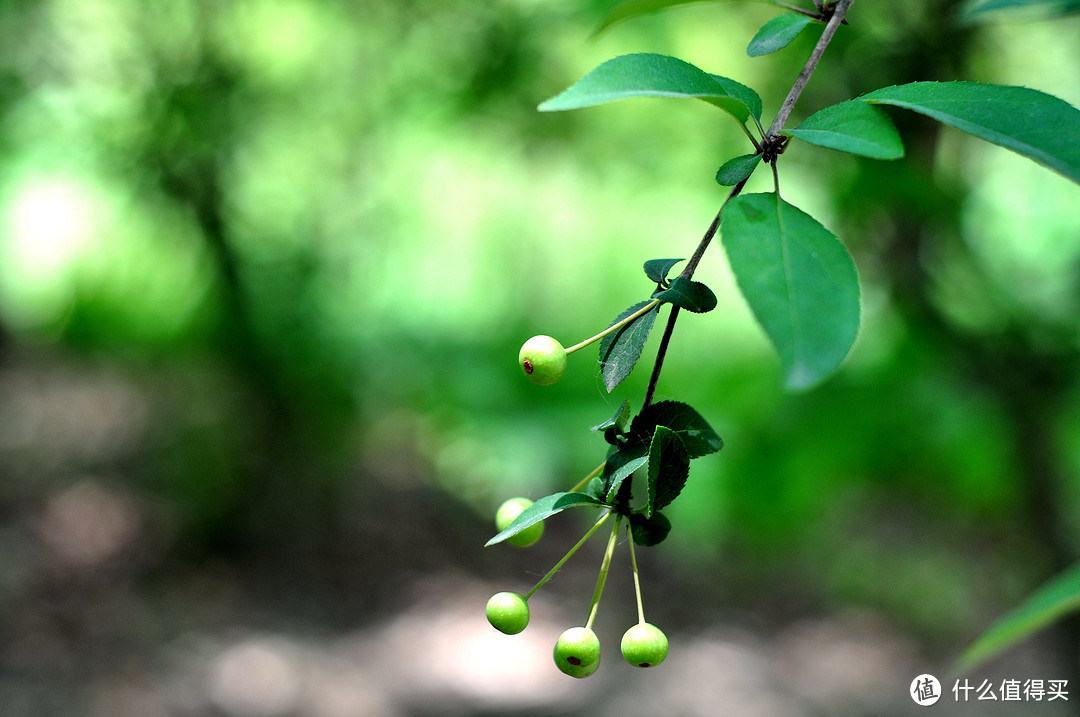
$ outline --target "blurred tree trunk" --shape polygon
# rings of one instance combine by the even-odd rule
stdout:
[[[229,497],[234,509],[217,524],[210,540],[218,548],[242,549],[247,544],[274,539],[295,547],[309,539],[318,541],[319,527],[324,525],[319,482],[296,480],[310,454],[298,446],[298,419],[293,392],[273,353],[274,346],[259,338],[253,294],[247,280],[244,256],[237,251],[229,224],[226,170],[236,148],[243,118],[237,108],[245,106],[246,80],[217,53],[212,37],[214,6],[204,4],[197,36],[200,61],[195,73],[173,76],[167,67],[158,68],[159,99],[151,141],[143,150],[148,175],[157,177],[160,188],[173,201],[191,212],[214,264],[219,315],[214,348],[237,381],[246,400],[245,425],[237,428],[250,438],[240,478],[241,495]]]

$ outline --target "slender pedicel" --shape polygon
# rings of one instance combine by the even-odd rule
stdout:
[[[597,614],[599,604],[605,584],[618,534],[622,516],[620,515],[616,519],[606,550],[590,607],[589,616],[585,627],[590,630]]]
[[[533,588],[528,591],[524,597],[526,601],[532,597],[570,558],[592,535],[601,525],[609,519],[612,514],[612,511],[607,511],[585,534],[556,565],[543,576]]]
[[[628,533],[634,584],[638,614],[638,620],[639,624],[645,623],[639,577],[639,573],[637,564],[633,538],[628,527]]]
[[[660,299],[651,299],[645,306],[621,320],[613,324],[599,333],[585,340],[566,349],[566,354],[570,354],[595,342],[626,325],[647,313],[660,303]]]

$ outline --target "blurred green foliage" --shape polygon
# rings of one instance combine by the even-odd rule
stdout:
[[[0,346],[9,365],[57,358],[108,367],[146,389],[156,419],[133,464],[112,465],[139,492],[174,505],[183,542],[196,555],[230,545],[334,540],[341,525],[376,520],[379,502],[341,498],[420,485],[451,494],[479,525],[505,497],[564,491],[602,460],[604,445],[586,429],[608,417],[625,397],[639,403],[649,371],[642,368],[608,397],[590,350],[571,357],[569,375],[552,388],[532,386],[514,368],[517,347],[531,334],[548,333],[568,344],[590,335],[651,290],[641,262],[691,251],[725,195],[711,178],[724,161],[749,150],[733,123],[702,104],[641,100],[552,117],[534,108],[607,57],[634,50],[670,54],[756,87],[773,113],[815,39],[810,31],[774,57],[747,58],[745,43],[774,12],[762,4],[698,5],[625,23],[588,42],[589,33],[611,3],[242,0],[233,2],[25,1],[0,4]],[[734,289],[718,246],[709,251],[698,274],[719,296],[719,310],[679,322],[658,396],[692,402],[725,439],[725,450],[696,464],[663,551],[720,611],[725,600],[782,615],[852,604],[878,608],[927,638],[955,646],[1077,550],[1080,454],[1077,311],[1080,307],[1080,189],[1024,159],[909,115],[893,114],[910,148],[908,160],[886,165],[796,144],[779,165],[784,197],[822,219],[855,253],[865,296],[861,337],[841,374],[810,394],[783,393],[776,359]],[[950,23],[956,2],[916,3],[858,3],[792,118],[882,86],[916,80],[967,79],[1030,85],[1080,106],[1080,22],[967,26]],[[747,190],[768,190],[771,181],[761,172]]]

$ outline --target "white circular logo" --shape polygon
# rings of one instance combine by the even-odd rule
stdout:
[[[911,683],[909,695],[910,694],[914,702],[921,706],[927,706],[935,704],[941,698],[941,685],[938,679],[932,675],[928,674],[922,674],[915,678]]]

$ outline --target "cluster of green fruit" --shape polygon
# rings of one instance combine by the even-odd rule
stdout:
[[[672,526],[661,511],[680,494],[686,482],[691,460],[719,451],[723,442],[696,410],[678,401],[650,402],[651,390],[640,412],[634,417],[627,399],[610,419],[590,428],[609,443],[605,460],[572,488],[537,499],[511,498],[496,513],[497,534],[486,543],[490,546],[505,541],[522,548],[538,542],[544,530],[544,520],[564,510],[577,507],[600,510],[600,516],[580,540],[525,595],[502,591],[491,597],[486,608],[487,619],[497,630],[510,635],[522,632],[530,622],[529,600],[601,526],[612,519],[611,533],[585,624],[563,631],[554,648],[555,663],[561,671],[578,679],[594,674],[600,662],[600,644],[592,628],[621,526],[627,525],[639,621],[622,635],[621,650],[626,661],[636,667],[652,667],[666,660],[669,640],[659,628],[645,621],[634,545],[652,546],[664,541]],[[679,278],[668,282],[667,273],[679,259],[657,259],[645,263],[645,273],[657,286],[651,297],[624,310],[604,331],[567,348],[549,335],[534,336],[524,343],[518,354],[519,369],[534,383],[547,386],[561,379],[567,368],[567,355],[599,341],[601,373],[609,391],[622,382],[637,361],[661,303],[669,303],[694,311],[704,311],[716,303],[703,300],[712,294],[705,286]],[[633,501],[634,485],[638,487],[639,500]]]
[[[557,640],[553,653],[555,664],[564,673],[576,678],[587,678],[597,670],[600,660],[600,642],[592,628],[619,531],[622,516],[616,516],[586,624],[566,629]],[[490,598],[486,607],[486,616],[491,625],[504,634],[512,635],[520,633],[528,626],[530,618],[528,600],[613,513],[609,511],[604,514],[575,546],[525,596],[512,592],[498,592]],[[621,652],[626,661],[633,666],[645,668],[657,665],[664,661],[668,652],[668,640],[661,630],[644,620],[636,560],[632,539],[630,542],[639,622],[625,632],[621,640]],[[496,526],[502,532],[523,512],[534,504],[528,498],[513,498],[502,504],[496,514]],[[538,521],[507,539],[513,546],[526,547],[537,542],[543,533],[543,523]]]

